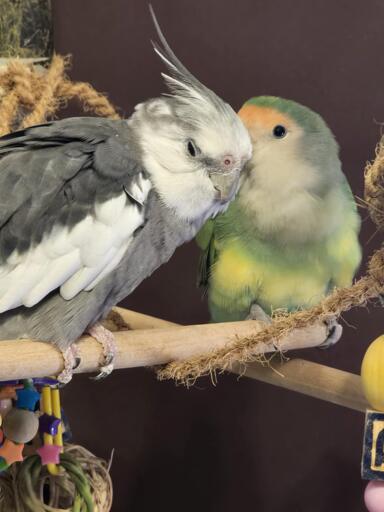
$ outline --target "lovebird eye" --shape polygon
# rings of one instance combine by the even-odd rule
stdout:
[[[199,152],[199,150],[192,140],[188,140],[187,143],[187,149],[189,153],[192,157],[195,157]]]
[[[287,132],[285,127],[281,125],[276,125],[273,129],[273,134],[275,138],[282,138],[286,135],[286,131]]]

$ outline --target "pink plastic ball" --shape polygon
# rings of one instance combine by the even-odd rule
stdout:
[[[365,504],[369,512],[384,512],[384,481],[370,481],[366,487],[364,497]]]

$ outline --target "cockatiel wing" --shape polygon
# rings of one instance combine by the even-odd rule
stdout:
[[[137,163],[125,123],[95,118],[78,118],[53,122],[8,135],[0,139],[0,313],[21,305],[32,307],[57,287],[64,299],[70,299],[82,290],[90,290],[120,262],[135,232],[145,221],[145,204],[151,185],[143,170]]]
[[[198,285],[206,290],[208,289],[211,267],[215,260],[216,253],[215,246],[215,239],[214,228],[215,224],[212,218],[205,223],[196,236],[196,241],[201,250],[198,274]]]

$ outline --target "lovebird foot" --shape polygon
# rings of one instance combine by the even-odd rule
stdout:
[[[97,341],[102,345],[103,351],[104,360],[100,368],[100,373],[94,377],[91,378],[94,380],[100,380],[106,377],[113,371],[114,365],[114,360],[116,353],[116,343],[115,338],[112,332],[111,332],[99,323],[95,323],[95,324],[87,329],[87,332]]]
[[[343,330],[342,324],[339,324],[335,318],[334,318],[325,322],[327,326],[327,333],[328,331],[327,337],[323,343],[318,348],[325,349],[329,348],[338,342],[341,337]]]
[[[59,385],[64,385],[71,381],[73,374],[73,370],[77,368],[81,362],[81,358],[79,357],[79,353],[78,348],[74,343],[66,349],[61,351],[63,357],[64,363],[64,368],[61,372],[57,377]]]
[[[271,323],[271,317],[267,315],[263,309],[257,304],[252,304],[248,315],[245,320],[254,320],[263,322],[267,323]]]

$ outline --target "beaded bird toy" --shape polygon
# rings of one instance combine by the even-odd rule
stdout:
[[[36,512],[55,511],[94,512],[110,510],[112,502],[112,487],[107,464],[80,447],[64,444],[63,440],[69,440],[70,436],[68,425],[63,419],[63,413],[60,403],[60,392],[55,379],[45,378],[0,383],[0,413],[1,417],[0,440],[0,511]]]

